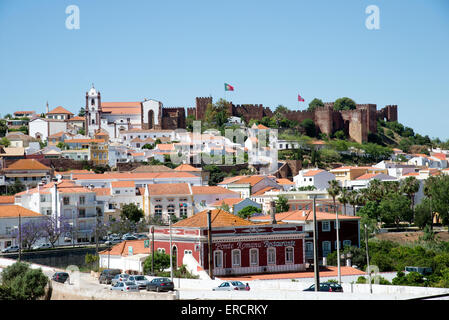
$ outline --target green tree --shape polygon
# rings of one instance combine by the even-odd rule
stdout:
[[[279,213],[289,211],[290,207],[288,203],[288,200],[285,196],[281,195],[279,196],[278,196],[275,202],[276,213]]]
[[[261,209],[257,207],[252,206],[248,206],[244,208],[237,213],[238,216],[244,219],[249,219],[253,214],[257,213],[261,213]]]
[[[11,143],[10,142],[6,137],[4,137],[0,139],[0,144],[4,146],[5,147],[9,147]]]
[[[121,209],[121,216],[135,223],[137,223],[144,215],[143,210],[138,208],[136,204],[132,203],[128,204],[125,204]]]
[[[170,255],[163,252],[159,252],[158,251],[154,252],[154,269],[155,273],[157,273],[161,272],[165,269],[167,269],[170,265]],[[144,264],[144,273],[149,275],[152,269],[152,254],[151,254],[145,259]]]
[[[381,221],[387,224],[393,223],[397,226],[399,226],[400,222],[406,221],[409,222],[413,219],[413,213],[411,208],[409,199],[405,196],[401,194],[390,194],[388,198],[382,200],[379,206],[381,213]]]
[[[308,111],[313,111],[317,108],[319,107],[323,107],[324,105],[323,101],[321,99],[315,98],[309,103]]]
[[[351,99],[347,97],[337,99],[334,103],[334,110],[338,110],[336,111],[343,110],[351,110],[356,109],[356,103]]]
[[[5,295],[12,300],[36,300],[45,295],[45,288],[49,281],[47,276],[43,273],[41,269],[34,269],[30,268],[29,264],[21,262],[16,262],[3,270],[1,275],[2,281],[3,293]]]
[[[307,136],[311,137],[315,137],[316,135],[316,127],[314,121],[311,119],[305,119],[301,122],[300,126],[305,130]]]
[[[226,173],[221,170],[215,165],[206,165],[203,167],[204,171],[210,172],[209,173],[209,180],[208,182],[209,186],[215,186],[220,182],[226,177]]]

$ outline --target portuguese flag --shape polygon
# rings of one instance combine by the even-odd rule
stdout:
[[[234,87],[226,83],[224,85],[225,87],[225,91],[234,91]]]

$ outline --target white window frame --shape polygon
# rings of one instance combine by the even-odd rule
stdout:
[[[313,252],[313,242],[309,241],[306,241],[305,244],[306,248],[305,249],[306,252]],[[310,247],[310,250],[308,250],[308,247]]]
[[[215,250],[214,253],[214,267],[217,268],[223,268],[223,251],[221,250]],[[217,262],[217,257],[220,263],[218,265]]]
[[[290,246],[285,248],[285,264],[294,264],[294,247],[293,247]],[[289,254],[288,253],[291,249],[291,259],[292,260],[288,259],[289,258]]]
[[[267,249],[267,264],[270,265],[276,265],[276,248],[274,247],[270,247],[268,248]],[[273,261],[270,260],[271,255],[273,257]]]
[[[259,264],[259,250],[257,248],[253,248],[249,250],[250,264],[250,266],[258,266]],[[255,251],[255,262],[253,259],[253,254]]]
[[[323,256],[327,256],[327,254],[331,253],[332,248],[331,241],[324,241],[323,240],[322,245]],[[325,250],[325,248],[329,248],[329,250]]]
[[[352,241],[350,240],[343,240],[342,244],[343,242],[343,248],[346,246],[351,246],[352,245]]]
[[[235,266],[241,266],[241,250],[239,249],[235,249],[231,251],[232,259],[232,264],[233,268]],[[235,257],[235,253],[238,253],[238,261],[236,261]]]
[[[321,224],[323,233],[324,232],[329,232],[331,230],[331,226],[330,221],[322,221]],[[325,225],[327,226],[325,229]]]

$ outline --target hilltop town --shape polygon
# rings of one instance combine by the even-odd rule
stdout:
[[[449,146],[440,140],[422,136],[398,122],[399,106],[389,105],[378,109],[376,104],[358,104],[346,97],[328,103],[315,98],[307,110],[292,110],[284,106],[268,108],[258,104],[237,105],[222,99],[214,102],[212,97],[197,97],[195,107],[164,107],[163,102],[150,99],[127,102],[105,102],[99,90],[92,86],[85,94],[85,104],[76,111],[62,106],[39,108],[19,109],[5,116],[1,123],[0,169],[0,247],[5,255],[52,248],[95,246],[96,270],[115,268],[127,273],[148,274],[148,257],[155,252],[175,255],[173,269],[182,268],[190,276],[205,279],[247,276],[281,278],[287,273],[307,273],[317,258],[319,264],[334,271],[331,276],[343,276],[365,275],[361,251],[365,229],[371,237],[391,231],[416,232],[435,238],[435,232],[446,233],[449,182]],[[314,225],[316,221],[318,234],[314,258]],[[340,253],[351,254],[338,263]],[[206,238],[211,231],[213,242]]]

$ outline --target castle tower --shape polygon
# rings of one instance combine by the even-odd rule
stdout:
[[[95,131],[101,128],[101,97],[100,92],[95,89],[93,83],[91,88],[86,94],[86,100],[85,113],[86,121],[85,119],[86,125],[86,134],[92,137],[95,133]]]

